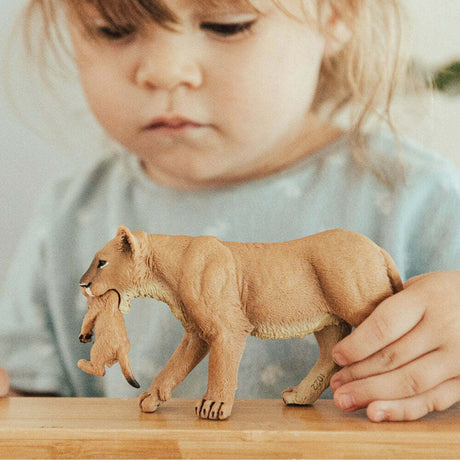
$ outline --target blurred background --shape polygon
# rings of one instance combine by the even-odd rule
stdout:
[[[14,81],[16,110],[12,104],[4,84],[0,89],[0,210],[1,214],[0,237],[0,272],[4,273],[11,261],[20,237],[25,231],[32,210],[42,189],[47,183],[78,169],[80,165],[93,160],[102,148],[101,134],[92,119],[86,116],[85,104],[75,84],[69,85],[70,97],[65,97],[71,107],[66,107],[66,116],[56,117],[55,112],[61,110],[57,100],[30,91],[37,76],[27,70],[20,82]],[[412,101],[402,106],[399,124],[403,134],[440,153],[460,166],[460,91],[459,74],[460,48],[460,0],[403,0],[412,23],[412,54],[416,63],[437,74],[436,81],[440,89],[422,100]],[[11,74],[15,72],[15,54],[7,58],[6,54],[11,50],[9,37],[18,13],[25,3],[24,0],[4,1],[0,2],[0,40],[1,72],[8,73],[7,62],[12,62]],[[416,118],[410,121],[404,114],[407,107],[410,112],[411,106],[416,109]],[[63,78],[72,82],[76,76],[71,73]]]

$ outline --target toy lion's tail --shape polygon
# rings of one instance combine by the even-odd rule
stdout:
[[[393,259],[386,251],[382,249],[382,253],[386,263],[388,276],[393,290],[394,294],[403,290],[403,284],[399,273],[395,263]]]
[[[140,388],[140,385],[136,380],[133,375],[127,353],[120,356],[119,357],[119,362],[121,370],[124,376],[130,385],[136,388]]]

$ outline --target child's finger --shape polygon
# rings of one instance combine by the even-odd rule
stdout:
[[[460,376],[447,381],[428,391],[419,395],[401,400],[379,401],[372,402],[367,409],[367,414],[370,420],[375,422],[388,421],[403,421],[416,420],[433,411],[442,411],[447,409],[460,400]]]
[[[426,273],[415,276],[407,280],[404,284],[404,289],[406,289],[412,285],[413,284],[433,275],[433,272],[429,272],[431,273]]]
[[[430,325],[423,321],[411,331],[398,340],[367,358],[342,369],[333,376],[330,383],[331,388],[334,392],[342,385],[355,380],[360,380],[365,378],[394,370],[434,350],[439,346],[439,342],[436,336],[428,333]]]
[[[396,370],[343,385],[337,389],[334,395],[334,400],[339,408],[347,411],[351,411],[366,407],[373,401],[394,400],[412,397],[423,393],[460,374],[460,366],[452,359],[447,360],[442,350],[436,350]]]
[[[346,337],[334,347],[332,354],[334,361],[341,366],[347,366],[369,357],[378,351],[383,349],[403,336],[415,327],[423,317],[425,312],[425,308],[422,303],[415,303],[408,291],[401,291],[401,292],[387,299],[379,305],[369,317],[353,331],[350,335]]]

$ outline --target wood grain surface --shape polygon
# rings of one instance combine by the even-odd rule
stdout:
[[[197,419],[194,414],[194,400],[174,399],[162,406],[158,412],[150,414],[140,412],[136,399],[80,398],[2,398],[0,402],[0,458],[277,458],[460,458],[460,404],[444,412],[431,414],[419,421],[411,422],[374,424],[366,418],[364,411],[351,414],[343,414],[329,401],[318,401],[313,407],[285,407],[281,400],[237,400],[230,420],[220,422]]]

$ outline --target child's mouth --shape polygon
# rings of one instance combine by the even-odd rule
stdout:
[[[161,117],[163,118],[158,118],[149,123],[146,127],[147,130],[154,131],[182,131],[187,129],[200,128],[205,126],[201,124],[185,118],[179,117]]]

